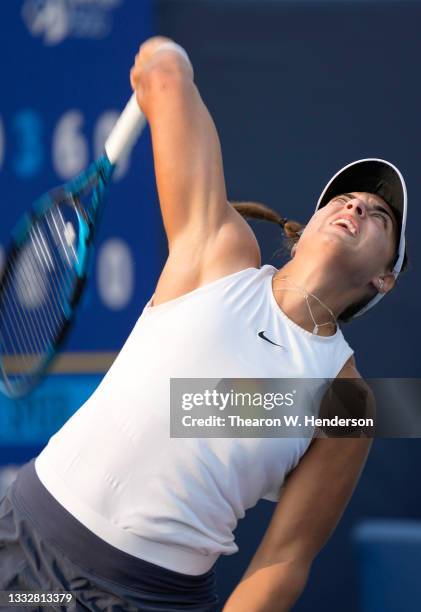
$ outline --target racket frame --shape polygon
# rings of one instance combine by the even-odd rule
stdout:
[[[34,224],[56,206],[61,198],[61,202],[71,198],[79,221],[78,262],[75,267],[77,279],[71,300],[69,304],[65,322],[41,366],[27,376],[32,378],[20,384],[11,384],[6,373],[2,356],[0,356],[0,371],[4,380],[0,380],[0,391],[12,399],[26,395],[39,384],[66,338],[75,318],[76,311],[85,287],[93,250],[93,246],[105,200],[105,194],[115,168],[121,158],[128,154],[138,139],[145,125],[145,118],[138,105],[134,92],[117,121],[105,143],[105,153],[85,171],[62,186],[49,192],[34,202],[28,213],[24,214],[15,227],[12,233],[12,241],[6,253],[6,262],[0,278],[0,306],[3,293],[8,263],[16,256],[28,237]],[[81,198],[93,189],[90,205],[86,207],[81,204]]]
[[[5,265],[0,278],[0,305],[2,299],[8,271],[8,264],[16,260],[20,252],[26,243],[34,225],[58,205],[71,199],[79,224],[79,238],[77,248],[78,257],[75,264],[76,280],[71,299],[66,306],[65,320],[40,367],[35,368],[34,372],[28,371],[27,380],[11,382],[4,366],[3,358],[0,358],[0,369],[1,373],[0,392],[11,398],[19,398],[26,395],[39,384],[64,342],[74,322],[78,305],[85,287],[93,251],[92,247],[98,228],[102,211],[104,206],[107,186],[112,177],[115,167],[105,154],[95,162],[81,175],[44,195],[33,203],[30,210],[19,220],[12,233],[12,241],[6,252]],[[82,197],[93,189],[90,204],[85,207],[81,202]]]

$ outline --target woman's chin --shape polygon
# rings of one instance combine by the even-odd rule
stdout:
[[[313,242],[313,250],[319,253],[324,252],[328,255],[335,255],[335,257],[342,255],[349,257],[350,253],[355,252],[355,245],[350,241],[348,237],[342,235],[337,232],[331,232],[327,231],[319,234],[318,240]]]

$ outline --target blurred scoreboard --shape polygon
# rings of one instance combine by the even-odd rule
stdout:
[[[36,197],[79,173],[100,154],[107,136],[130,95],[129,71],[140,43],[153,33],[152,1],[148,0],[14,0],[0,3],[0,84],[0,206],[2,222],[0,226],[0,266],[3,260],[10,232],[17,219]],[[141,138],[131,155],[119,167],[109,194],[108,203],[99,232],[96,253],[89,284],[66,350],[77,351],[110,351],[119,349],[153,290],[164,251],[152,162],[149,130],[146,123]]]
[[[0,268],[3,263],[10,233],[16,221],[37,197],[79,173],[100,154],[107,136],[130,95],[129,71],[140,44],[154,32],[151,0],[9,0],[0,3],[0,153]],[[15,401],[0,396],[0,466],[0,494],[14,474],[13,464],[19,465],[32,457],[91,394],[122,345],[153,291],[165,252],[165,248],[156,192],[149,131],[146,123],[140,139],[131,154],[117,169],[98,235],[97,246],[88,285],[72,332],[59,365],[61,374],[50,376],[31,397]]]

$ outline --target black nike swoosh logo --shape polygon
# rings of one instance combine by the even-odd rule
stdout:
[[[261,330],[258,334],[259,337],[276,346],[283,348],[285,348],[284,346],[274,342],[265,336],[265,331],[263,330],[262,332]]]

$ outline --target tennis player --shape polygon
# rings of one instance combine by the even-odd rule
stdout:
[[[142,44],[131,72],[131,84],[150,125],[159,199],[170,252],[155,290],[113,366],[89,400],[64,425],[35,460],[23,467],[0,505],[0,587],[7,590],[72,591],[81,610],[218,611],[214,565],[219,555],[238,551],[232,532],[247,510],[263,498],[277,502],[270,524],[247,570],[223,608],[225,612],[289,611],[303,590],[314,558],[334,530],[354,489],[370,448],[369,438],[171,438],[169,427],[170,378],[264,378],[359,379],[355,358],[340,329],[340,323],[362,314],[392,290],[405,261],[406,189],[401,173],[390,163],[380,160],[360,160],[340,170],[325,187],[313,215],[304,228],[261,205],[245,204],[235,207],[227,202],[220,146],[215,126],[195,86],[192,67],[184,50],[168,39],[155,37]],[[241,214],[266,218],[280,224],[294,243],[289,261],[279,270],[261,263],[259,247],[253,232]]]

